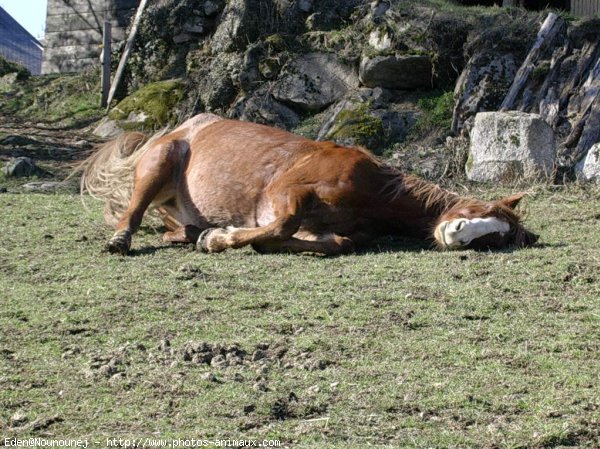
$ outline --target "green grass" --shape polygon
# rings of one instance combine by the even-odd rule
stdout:
[[[434,90],[425,93],[423,97],[418,100],[417,104],[421,112],[414,126],[411,130],[411,135],[416,136],[426,135],[433,129],[438,129],[448,133],[451,126],[454,103],[453,94],[452,90],[445,91],[439,90]]]
[[[436,252],[409,241],[386,238],[364,253],[334,258],[287,255],[259,255],[248,249],[207,256],[185,247],[170,247],[160,243],[160,233],[147,227],[135,237],[132,256],[120,257],[99,252],[111,231],[101,224],[100,206],[93,204],[87,213],[74,195],[0,194],[2,241],[0,248],[0,420],[1,437],[42,436],[99,440],[115,437],[279,438],[286,447],[360,448],[364,447],[515,448],[598,447],[600,411],[599,383],[600,287],[600,191],[573,188],[543,191],[529,202],[529,226],[541,234],[541,246],[513,252]],[[239,362],[220,367],[191,361],[188,342],[205,343]]]
[[[12,116],[24,120],[34,122],[42,122],[64,127],[82,127],[96,121],[104,115],[104,109],[100,107],[100,76],[97,70],[75,74],[54,74],[28,78],[27,80],[16,84],[4,92],[0,92],[0,115]]]

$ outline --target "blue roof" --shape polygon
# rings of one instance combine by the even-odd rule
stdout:
[[[0,54],[7,60],[18,63],[26,67],[32,74],[37,75],[41,73],[41,67],[43,47],[41,43],[35,38],[0,6]]]

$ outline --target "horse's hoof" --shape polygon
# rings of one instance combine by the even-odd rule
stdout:
[[[105,247],[105,251],[113,254],[117,254],[126,255],[129,251],[131,244],[132,236],[131,232],[127,231],[119,231],[108,241]]]
[[[207,239],[210,233],[220,228],[208,228],[203,231],[200,234],[197,240],[196,247],[199,251],[207,253],[211,252],[211,251],[207,245]]]

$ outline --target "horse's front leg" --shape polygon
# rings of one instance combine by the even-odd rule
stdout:
[[[149,205],[159,196],[166,200],[169,195],[174,195],[175,181],[174,177],[181,160],[182,149],[183,143],[176,141],[170,141],[163,143],[159,141],[155,146],[149,149],[138,163],[135,169],[133,189],[128,207],[119,220],[115,228],[115,233],[106,245],[106,250],[112,253],[126,254],[130,250],[132,236],[139,228],[144,214]]]
[[[326,234],[328,235],[314,236],[298,235],[287,240],[256,243],[252,245],[255,250],[260,253],[314,253],[329,256],[352,253],[355,249],[355,244],[350,238],[341,236],[334,234]]]

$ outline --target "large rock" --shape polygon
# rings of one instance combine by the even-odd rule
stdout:
[[[477,114],[471,134],[470,152],[466,166],[467,175],[470,180],[484,182],[508,182],[526,179],[542,179],[552,175],[556,154],[556,146],[553,129],[538,115],[512,111],[510,112],[485,112]]]
[[[600,142],[591,147],[583,161],[576,166],[578,177],[586,181],[593,181],[600,184]]]
[[[18,157],[10,160],[3,168],[3,173],[8,177],[13,177],[18,178],[23,177],[42,176],[48,173],[46,171],[38,167],[32,159],[28,157]]]
[[[270,87],[267,82],[264,86],[258,89],[249,97],[238,102],[232,110],[229,116],[242,120],[274,126],[284,129],[293,129],[299,124],[300,120],[299,116],[292,110],[283,104],[273,99],[269,92]]]
[[[103,138],[110,139],[114,138],[118,136],[124,132],[124,130],[119,124],[117,120],[112,120],[105,117],[97,125],[92,132],[95,136]]]
[[[244,50],[248,44],[254,41],[260,35],[260,21],[261,17],[258,13],[261,9],[259,0],[229,0],[222,13],[219,23],[211,40],[211,47],[214,53]]]
[[[426,55],[403,55],[401,56],[386,56],[364,57],[361,61],[359,71],[360,82],[367,87],[379,87],[402,90],[421,88],[432,88],[433,68],[430,57]]]
[[[339,100],[350,90],[358,87],[358,79],[354,70],[350,67],[340,62],[334,54],[324,53],[309,53],[289,62],[284,68],[284,73],[276,83],[272,93],[275,99],[303,111],[319,111]]]
[[[235,100],[239,90],[240,75],[244,72],[244,56],[239,53],[220,53],[209,59],[202,61],[202,64],[192,76],[195,86],[195,93],[206,111],[221,113],[228,109]]]
[[[491,58],[488,54],[477,54],[471,58],[462,72],[456,84],[454,95],[456,101],[453,113],[452,130],[454,134],[459,134],[464,130],[467,134],[472,123],[472,119],[479,111],[490,111],[497,110],[507,92],[518,69],[514,55],[510,53]]]
[[[340,144],[350,146],[361,145],[373,150],[381,146],[383,142],[384,134],[384,128],[382,119],[374,115],[369,107],[369,103],[348,99],[341,102],[333,108],[332,114],[320,131],[318,136],[318,140],[332,140]]]
[[[517,19],[509,14],[500,14],[483,29],[475,29],[470,32],[467,41],[464,46],[464,59],[467,63],[455,85],[455,106],[453,115],[452,130],[453,134],[461,134],[467,137],[473,125],[474,118],[477,113],[481,112],[498,110],[512,83],[518,69],[527,55],[532,45],[539,27],[536,16],[526,16],[522,10],[517,13]]]
[[[415,123],[415,115],[413,110],[396,110],[387,93],[380,88],[373,89],[362,89],[357,93],[349,96],[329,109],[327,118],[318,133],[317,140],[332,140],[340,144],[352,146],[357,145],[366,147],[375,153],[380,153],[383,148],[404,139],[409,129]]]

